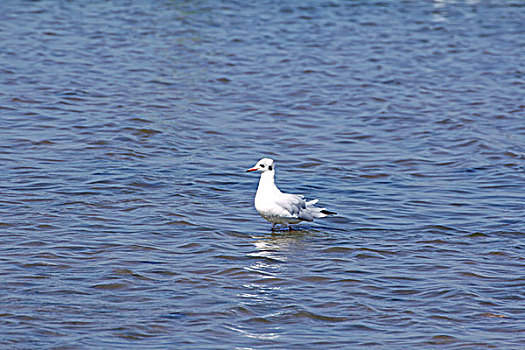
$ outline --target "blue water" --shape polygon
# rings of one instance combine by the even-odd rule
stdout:
[[[525,347],[524,213],[525,209],[525,4],[521,1],[184,1],[1,1],[0,5],[0,170],[0,349],[142,348],[147,349],[514,349]],[[298,225],[297,230],[273,232],[252,206],[259,177],[244,172],[263,156],[276,161],[277,183],[281,190],[304,195],[339,215]]]

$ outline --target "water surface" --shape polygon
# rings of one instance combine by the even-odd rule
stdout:
[[[8,0],[0,3],[0,114],[1,118],[0,277],[0,347],[8,349],[55,348],[300,349],[397,348],[438,349],[515,349],[525,346],[524,244],[525,176],[525,3],[518,1],[278,1],[97,1],[89,2]],[[243,172],[263,156],[275,158],[278,184],[283,190],[315,198],[339,216],[300,225],[296,231],[270,233],[270,224],[259,217],[252,205],[258,177]]]

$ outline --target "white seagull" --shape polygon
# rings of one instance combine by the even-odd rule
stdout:
[[[278,223],[286,225],[296,224],[302,221],[312,221],[316,218],[320,218],[337,214],[315,206],[318,201],[317,199],[306,201],[302,195],[289,194],[281,192],[277,187],[274,180],[275,174],[274,160],[267,158],[263,158],[257,162],[254,166],[245,172],[261,171],[260,179],[254,202],[256,210],[263,218],[272,223],[272,231]],[[292,230],[291,225],[288,229]]]

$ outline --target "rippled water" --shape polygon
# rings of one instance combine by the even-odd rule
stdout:
[[[0,114],[2,120],[0,198],[0,348],[30,348],[273,349],[411,348],[484,349],[516,349],[525,346],[524,212],[525,208],[525,3],[521,1],[158,1],[1,1],[0,5]],[[299,231],[270,233],[270,225],[258,216],[252,204],[258,178],[243,171],[264,155],[276,159],[278,185],[285,191],[306,194],[340,215],[299,226]]]

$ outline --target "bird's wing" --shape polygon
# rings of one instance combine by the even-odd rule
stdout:
[[[275,202],[277,205],[289,213],[290,216],[296,218],[301,218],[301,214],[306,208],[306,203],[303,196],[291,194],[283,193]]]

